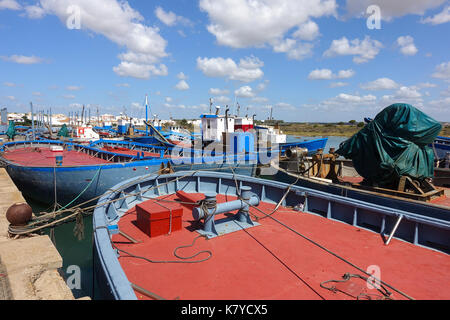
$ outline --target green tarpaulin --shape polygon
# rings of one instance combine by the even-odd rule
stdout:
[[[14,139],[15,134],[16,136],[16,131],[14,121],[10,120],[9,122],[9,126],[7,130],[6,135],[7,135],[9,139]]]
[[[69,134],[66,124],[63,124],[63,125],[59,131],[58,132],[57,136],[68,137],[69,135]]]
[[[369,185],[386,186],[397,184],[401,176],[407,176],[420,180],[433,177],[434,157],[433,151],[428,145],[432,143],[442,128],[441,124],[409,104],[398,104],[391,105],[383,110],[370,122],[362,129],[348,140],[344,141],[336,152],[348,159],[352,159],[355,168]]]

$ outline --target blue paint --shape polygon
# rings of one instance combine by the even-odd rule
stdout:
[[[392,230],[394,222],[400,213],[404,217],[394,237],[418,246],[450,253],[450,219],[434,218],[397,209],[365,202],[298,186],[293,186],[290,193],[286,198],[286,205],[294,207],[309,200],[305,214],[326,215],[328,207],[330,219],[342,221],[342,223],[355,224],[355,227],[379,233]],[[189,193],[218,191],[222,194],[235,196],[237,192],[235,184],[235,179],[243,192],[247,186],[260,198],[264,197],[265,202],[276,204],[281,200],[288,188],[288,184],[245,176],[214,172],[197,172],[189,171],[160,176],[154,175],[146,178],[138,177],[123,181],[111,188],[112,192],[104,195],[99,200],[98,204],[106,203],[118,198],[125,193],[134,192],[138,186],[145,196],[142,200],[132,200],[127,204],[130,208],[143,201],[148,197],[156,197],[182,190]],[[103,293],[114,299],[126,299],[133,300],[137,299],[111,245],[110,238],[107,228],[112,224],[117,224],[121,214],[112,221],[107,219],[108,206],[122,206],[119,201],[96,207],[93,217],[95,254],[95,273],[99,280]],[[379,226],[370,227],[365,222],[380,216]],[[158,192],[151,188],[160,184],[158,181],[170,182],[165,188],[157,188]],[[450,216],[450,209],[441,208],[441,216]],[[226,204],[222,211],[231,210],[236,207]],[[347,216],[351,217],[349,222],[344,221]],[[384,245],[380,237],[380,246]],[[326,212],[321,213],[324,207]],[[258,228],[264,228],[263,224]]]

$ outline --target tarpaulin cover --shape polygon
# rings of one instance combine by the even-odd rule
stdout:
[[[397,184],[401,176],[408,176],[420,180],[433,177],[434,157],[433,151],[428,145],[432,143],[442,128],[441,124],[409,104],[402,104],[398,103],[389,106],[380,112],[375,118],[356,134],[342,143],[336,152],[348,159],[352,159],[355,169],[369,184],[382,186]]]
[[[7,135],[9,139],[13,139],[16,134],[16,131],[14,121],[10,120],[9,122],[9,126],[7,130],[6,135]]]
[[[63,124],[62,128],[59,130],[57,136],[68,137],[69,135],[69,134],[66,124]]]

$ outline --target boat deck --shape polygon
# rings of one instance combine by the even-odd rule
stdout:
[[[132,150],[127,148],[119,147],[111,147],[107,146],[103,148],[100,149],[105,151],[112,152],[120,154],[135,156],[139,153],[140,154],[144,153],[144,157],[154,157],[159,158],[161,154],[157,153],[149,152],[137,150]],[[164,158],[170,158],[170,155],[164,155]]]
[[[259,219],[259,226],[210,239],[198,238],[192,247],[179,248],[177,255],[188,257],[206,249],[213,254],[207,261],[196,263],[154,263],[121,253],[119,261],[129,281],[166,299],[221,299],[244,300],[281,299],[285,300],[302,299],[353,299],[370,297],[374,299],[383,297],[376,289],[368,289],[366,280],[353,278],[347,282],[323,284],[327,286],[335,285],[339,290],[335,292],[322,288],[320,283],[330,280],[341,280],[345,273],[365,275],[352,266],[288,229],[270,218]],[[450,255],[416,246],[393,238],[387,247],[379,234],[315,215],[296,211],[289,208],[280,207],[273,217],[364,270],[374,266],[380,270],[378,278],[415,299],[450,299],[450,275]],[[190,245],[199,235],[193,228],[196,224],[192,216],[192,206],[175,204],[183,208],[182,229],[171,234],[150,238],[136,226],[136,208],[132,208],[119,220],[119,229],[142,243],[134,244],[121,235],[114,235],[112,239],[117,248],[148,259],[162,261],[184,261],[174,257],[174,251],[177,247]],[[263,202],[257,207],[268,214],[273,211],[275,205]],[[402,300],[408,298],[388,288],[392,299]],[[158,202],[163,205],[177,201],[177,195],[163,196],[166,203]],[[218,194],[217,199],[219,203],[237,198]],[[200,260],[208,257],[208,253],[203,252],[194,258],[186,261]],[[137,299],[151,299],[136,290]],[[251,207],[250,213],[260,217],[265,216]],[[216,220],[224,216],[218,215]]]
[[[63,156],[63,166],[86,165],[94,165],[98,164],[109,163],[109,161],[86,154],[82,152],[64,150],[63,152],[52,152],[50,148],[42,147],[26,147],[4,152],[3,156],[5,159],[20,165],[32,167],[49,166],[55,166],[56,161],[55,156],[57,154]]]

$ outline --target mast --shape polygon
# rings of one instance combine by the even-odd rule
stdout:
[[[148,119],[148,97],[146,93],[145,102],[146,118],[146,134],[148,137],[148,123],[147,125]]]
[[[84,118],[85,109],[85,105],[83,105],[81,117],[81,125],[84,126],[84,120],[85,116]]]
[[[30,103],[31,108],[31,112],[32,128],[32,140],[35,140],[35,129],[34,118],[33,105],[31,101]]]

